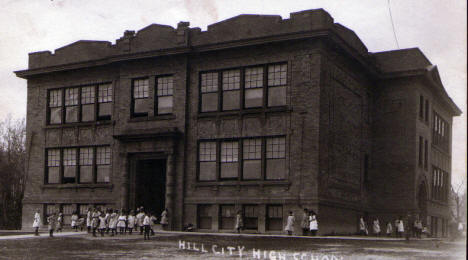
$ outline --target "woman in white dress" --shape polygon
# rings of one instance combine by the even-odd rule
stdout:
[[[310,228],[311,234],[312,236],[316,236],[316,235],[318,231],[318,223],[315,213],[312,212],[309,218],[310,222]]]
[[[288,235],[292,235],[292,234],[294,231],[294,226],[295,218],[292,211],[291,212],[290,210],[289,215],[287,219],[287,224],[285,228],[285,231],[287,231]]]
[[[38,230],[40,226],[41,217],[40,216],[39,211],[36,211],[34,215],[34,219],[32,227],[34,228],[35,232],[35,236],[39,236]]]
[[[123,209],[119,216],[117,222],[117,227],[119,228],[121,236],[124,232],[126,227],[126,221],[127,219],[125,215],[124,214]]]
[[[103,237],[106,230],[106,224],[107,220],[106,215],[102,214],[99,217],[99,231],[102,237]]]

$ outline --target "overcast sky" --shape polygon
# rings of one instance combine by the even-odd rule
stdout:
[[[104,40],[114,42],[127,30],[139,30],[152,23],[165,24],[175,27],[179,21],[189,21],[192,27],[199,27],[206,31],[207,25],[241,14],[276,14],[288,19],[289,13],[308,9],[323,8],[331,14],[335,21],[355,31],[371,52],[391,50],[397,48],[392,29],[387,0],[307,0],[303,1],[251,0],[173,0],[134,0],[130,1],[106,0],[100,1],[88,0],[0,0],[0,120],[10,113],[15,117],[25,117],[26,105],[26,81],[15,77],[12,71],[27,69],[29,52],[53,50],[79,40]],[[462,116],[454,119],[453,132],[453,162],[452,171],[454,184],[466,179],[466,114],[467,110],[466,101],[467,75],[466,71],[467,41],[466,1],[454,0],[391,0],[390,4],[397,37],[400,48],[419,47],[433,64],[437,65],[444,85],[448,93],[463,112]]]

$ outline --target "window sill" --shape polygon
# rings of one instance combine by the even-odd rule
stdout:
[[[149,116],[135,117],[129,119],[128,122],[140,122],[151,121],[168,120],[172,120],[176,118],[177,117],[173,114],[167,114],[163,115],[159,115],[148,117]]]
[[[111,189],[113,188],[113,184],[107,183],[92,183],[94,184],[88,183],[90,184],[44,184],[40,187],[43,189],[77,189],[88,188],[93,189],[98,188]]]
[[[197,187],[218,186],[236,186],[238,185],[245,186],[288,186],[292,183],[291,182],[286,180],[264,180],[240,181],[234,180],[236,181],[199,181],[194,185]]]
[[[251,114],[271,113],[280,112],[289,112],[293,111],[286,106],[277,106],[279,107],[258,108],[252,108],[239,110],[225,111],[202,112],[199,112],[198,117],[199,118],[211,117],[222,116],[239,116]]]
[[[50,125],[50,124],[45,126],[46,129],[65,128],[78,127],[96,126],[103,125],[109,125],[114,123],[114,121],[110,120],[99,120],[101,121],[82,122],[73,123],[59,124],[54,124]]]

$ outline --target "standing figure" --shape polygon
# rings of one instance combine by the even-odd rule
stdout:
[[[308,234],[309,226],[309,216],[308,209],[306,208],[304,208],[304,211],[302,217],[301,225],[302,231],[302,235],[305,236]]]
[[[49,234],[50,237],[53,237],[53,234],[56,223],[56,215],[57,214],[53,213],[47,218]]]
[[[144,240],[150,240],[150,218],[149,214],[145,214],[143,220],[142,225],[143,223],[144,231]]]
[[[60,212],[58,215],[57,221],[57,225],[56,230],[58,232],[62,232],[63,222],[63,213]]]
[[[106,216],[108,215],[101,214],[99,217],[99,227],[98,229],[101,235],[101,237],[103,237],[106,230],[106,226],[107,220]]]
[[[128,216],[127,221],[128,222],[127,225],[128,230],[130,235],[132,235],[133,228],[135,227],[135,223],[136,219],[134,215],[134,211],[132,210],[131,210]]]
[[[106,234],[109,234],[109,229],[110,231],[109,225],[110,215],[111,213],[109,208],[106,209],[105,217],[106,221],[105,224],[106,230],[105,228]]]
[[[95,208],[94,209],[92,215],[92,231],[93,237],[96,237],[96,231],[98,227],[99,221],[99,216],[101,215],[99,211]]]
[[[113,211],[111,208],[110,214],[111,212],[109,219],[109,228],[111,231],[111,236],[117,235],[117,229],[116,231],[118,219],[118,210]]]
[[[163,212],[161,214],[161,219],[160,223],[162,226],[163,230],[166,230],[168,225],[168,211],[166,207]]]
[[[78,231],[77,228],[78,215],[76,211],[74,211],[71,217],[71,225],[72,229],[76,230],[74,231],[76,232]]]
[[[388,237],[391,237],[393,230],[393,228],[391,222],[389,222],[391,221],[387,222],[386,229],[386,233]]]
[[[410,240],[411,232],[412,232],[411,227],[413,222],[412,219],[413,219],[411,213],[408,213],[404,221],[404,225],[406,228],[405,237],[408,242]]]
[[[92,223],[92,213],[91,208],[88,208],[87,213],[86,221],[87,231],[89,233],[91,233]]]
[[[364,222],[364,218],[365,217],[361,216],[359,222],[359,234],[365,236],[367,234],[366,229],[367,231],[365,220]]]
[[[39,232],[38,231],[40,226],[41,218],[38,210],[37,209],[34,215],[34,219],[32,227],[34,228],[35,236],[39,236]]]
[[[289,215],[287,219],[287,224],[285,228],[285,231],[287,231],[288,235],[292,235],[294,231],[294,228],[295,218],[292,211],[291,212],[290,210]]]
[[[235,229],[236,229],[239,234],[240,232],[243,228],[243,223],[242,214],[241,210],[239,210],[237,211],[236,220]]]
[[[122,211],[119,216],[117,222],[118,220],[117,225],[118,229],[119,227],[120,233],[122,236],[124,232],[126,227],[126,220],[127,220],[126,216],[125,216],[123,211]]]
[[[316,216],[314,212],[311,212],[311,214],[309,218],[310,220],[310,231],[312,236],[316,236],[318,231],[318,222]]]
[[[419,238],[420,240],[421,236],[423,227],[422,225],[422,221],[418,218],[416,221],[416,231],[417,229],[416,234],[418,239]]]
[[[157,218],[154,213],[151,213],[150,216],[150,230],[151,236],[154,236],[155,235],[154,228],[156,223],[157,225]]]
[[[140,235],[144,234],[143,233],[144,227],[143,222],[145,215],[145,213],[141,210],[140,209],[136,216],[137,222],[137,226],[139,227],[140,231]]]
[[[381,229],[380,228],[380,223],[378,219],[379,218],[375,218],[373,222],[373,231],[374,235],[379,236],[380,236]]]
[[[403,237],[403,233],[405,232],[404,225],[403,221],[401,215],[397,221],[398,222],[397,227],[397,236],[399,237]]]

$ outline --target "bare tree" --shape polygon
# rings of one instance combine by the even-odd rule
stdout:
[[[0,122],[0,208],[0,225],[4,228],[12,228],[19,229],[21,226],[21,219],[22,201],[24,193],[24,189],[26,180],[25,176],[26,170],[26,153],[25,142],[26,136],[25,123],[25,119],[13,119],[10,114],[7,118]]]
[[[452,211],[451,211],[453,219],[458,223],[458,222],[462,222],[462,219],[466,218],[466,195],[467,197],[466,191],[466,187],[465,182],[463,179],[459,184],[451,186],[451,203]]]

